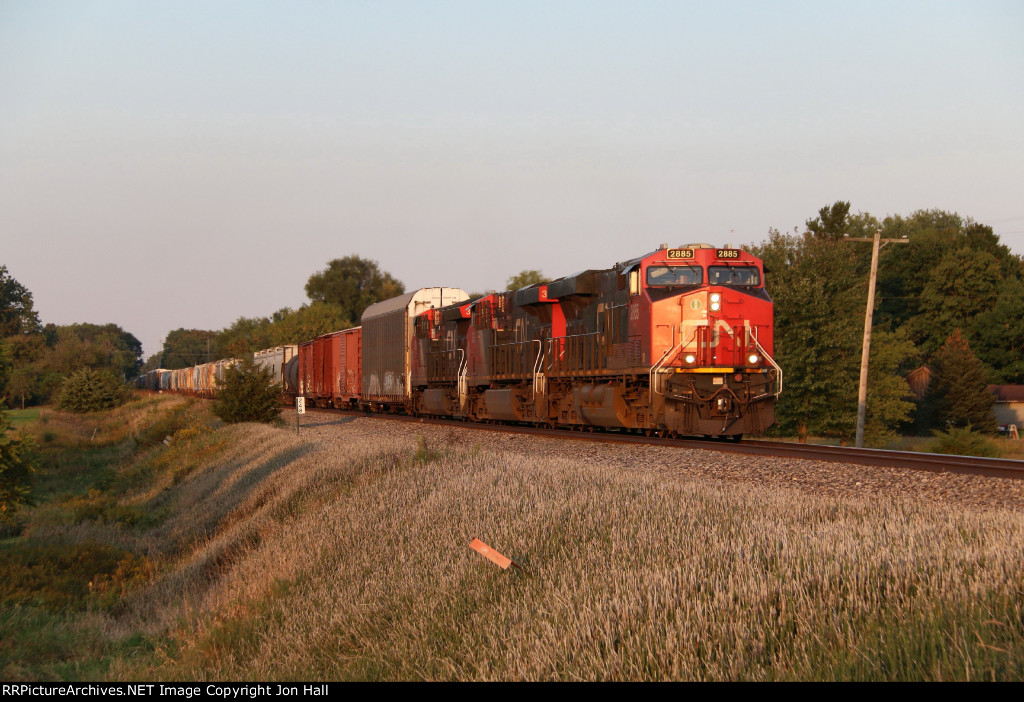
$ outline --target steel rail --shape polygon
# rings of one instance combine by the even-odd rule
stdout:
[[[999,478],[1024,479],[1024,461],[1017,460],[846,447],[759,440],[728,442],[696,438],[666,438],[646,437],[638,434],[587,428],[583,430],[555,429],[526,425],[480,423],[434,417],[418,417],[407,415],[374,413],[324,408],[308,408],[306,412],[319,412],[466,428],[562,439],[699,449],[739,454],[901,468],[944,473],[948,472]]]

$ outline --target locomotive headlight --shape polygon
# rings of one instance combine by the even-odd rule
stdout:
[[[710,296],[710,307],[712,311],[716,311],[720,310],[721,306],[721,295],[717,293],[712,293]]]
[[[696,360],[695,355],[691,354],[687,354],[684,359],[686,363],[692,365],[695,361]]]
[[[711,301],[714,302],[720,302],[721,298],[720,294],[716,293],[712,293],[710,297]]]
[[[759,362],[760,358],[757,354],[750,354],[748,358],[748,360],[751,365],[755,365]]]

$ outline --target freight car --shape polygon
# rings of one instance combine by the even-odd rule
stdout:
[[[297,355],[298,345],[284,345],[258,351],[254,353],[253,358],[254,365],[258,368],[269,370],[271,377],[271,384],[279,384],[283,386],[285,366]]]
[[[274,353],[273,370],[290,395],[304,397],[313,404],[488,422],[514,422],[584,429],[606,428],[661,435],[696,434],[734,439],[763,431],[773,423],[775,401],[782,388],[782,371],[773,359],[773,311],[760,260],[743,250],[695,244],[658,250],[606,269],[586,270],[551,282],[473,299],[458,288],[425,288],[368,306],[358,327],[334,332],[300,343],[290,359],[287,351],[267,350],[256,355]],[[207,394],[199,366],[192,386]],[[178,371],[166,371],[171,389],[179,388]]]
[[[361,381],[361,328],[357,327],[323,335],[298,345],[298,352],[294,363],[295,371],[286,385],[296,395],[304,396],[312,406],[343,408],[356,408],[360,397]]]

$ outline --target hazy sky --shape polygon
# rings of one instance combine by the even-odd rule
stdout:
[[[115,322],[139,337],[150,356],[174,327],[222,329],[240,316],[260,316],[305,302],[304,283],[332,258],[355,254],[376,260],[409,288],[443,284],[471,291],[502,287],[509,276],[531,267],[553,276],[613,264],[665,244],[762,242],[771,227],[791,230],[837,199],[879,217],[938,207],[989,224],[1016,253],[1024,254],[1024,1],[804,2],[483,1],[347,2],[0,0],[0,263],[31,290],[44,323]]]

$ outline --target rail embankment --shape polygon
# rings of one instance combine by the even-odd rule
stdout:
[[[1013,491],[1004,501],[977,497],[1013,482],[963,476],[915,476],[864,467],[843,474],[829,490],[825,466],[691,450],[608,447],[383,421],[308,415],[298,437],[293,426],[217,425],[200,404],[157,399],[116,420],[92,420],[111,433],[106,464],[86,467],[86,479],[68,462],[52,461],[47,492],[0,548],[4,574],[36,570],[38,578],[0,585],[0,625],[19,634],[0,648],[0,675],[6,679],[498,679],[983,679],[1020,680],[1024,675],[1024,501]],[[504,571],[467,547],[477,537],[521,565]],[[99,565],[67,569],[60,554],[79,554],[73,562]]]

